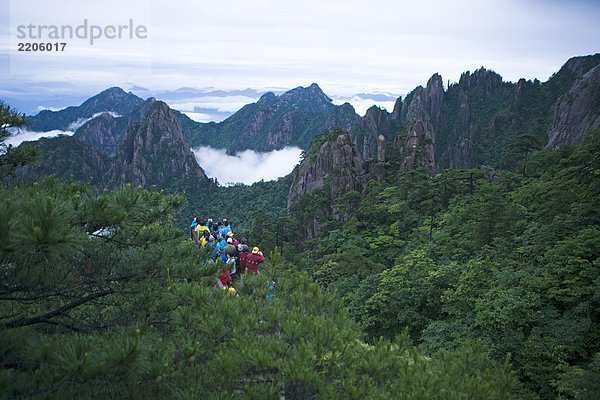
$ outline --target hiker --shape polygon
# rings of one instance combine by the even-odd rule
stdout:
[[[194,217],[191,223],[190,227],[190,231],[195,230],[195,229],[197,225],[197,217]]]
[[[224,253],[231,256],[236,257],[238,252],[237,251],[237,247],[233,245],[233,240],[230,236],[226,241],[227,243],[223,250]]]
[[[222,272],[217,280],[217,285],[222,288],[226,289],[231,283],[231,276],[230,272],[227,268],[226,270]]]
[[[219,234],[219,230],[222,225],[222,221],[219,219],[214,223],[213,228],[214,232],[213,233],[217,239],[220,239]]]
[[[202,237],[204,231],[210,232],[209,228],[206,226],[206,222],[203,220],[199,220],[198,219],[196,228],[195,228],[197,232],[199,237]]]
[[[241,243],[234,237],[234,233],[232,232],[230,232],[226,235],[229,236],[227,237],[232,239],[232,245],[236,247],[237,249],[237,246]]]
[[[194,217],[192,222],[190,226],[190,232],[191,238],[194,242],[196,244],[200,244],[200,241],[198,233],[196,229],[198,224],[197,225],[198,217]]]
[[[217,244],[215,247],[214,253],[215,257],[216,258],[220,257],[223,253],[224,248],[227,246],[227,243],[225,239],[223,237]]]
[[[228,232],[232,232],[232,230],[227,219],[223,219],[223,226],[220,227],[218,232],[220,237],[227,237]]]
[[[227,261],[226,259],[227,270],[230,271],[231,283],[235,280],[237,276],[237,272],[235,258],[233,255],[227,254]]]
[[[246,273],[247,257],[250,254],[248,246],[245,243],[245,239],[243,238],[242,237],[241,242],[237,247],[238,249],[238,260],[239,272],[242,273]]]
[[[213,247],[213,249],[216,245],[216,242],[214,237],[213,235],[209,235],[208,242],[209,243],[207,243],[209,247]]]
[[[209,241],[210,236],[211,238],[210,232],[206,230],[205,230],[203,231],[202,232],[202,236],[200,240],[200,244],[203,248]],[[214,241],[214,238],[213,239]]]
[[[266,259],[258,247],[254,247],[251,253],[246,256],[246,268],[249,274],[258,273],[259,267],[262,262]]]

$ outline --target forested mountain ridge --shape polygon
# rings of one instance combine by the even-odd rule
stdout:
[[[249,149],[259,151],[268,151],[280,149],[286,146],[297,146],[305,149],[314,138],[328,128],[335,127],[351,128],[360,118],[349,103],[339,106],[334,105],[317,84],[314,83],[307,87],[299,87],[286,92],[278,96],[270,92],[266,93],[256,102],[245,106],[224,121],[218,123],[198,124],[188,124],[185,134],[191,146],[209,145],[216,148],[223,148],[232,153]]]
[[[129,92],[129,93],[118,87],[112,87],[90,98],[79,106],[68,107],[62,110],[57,111],[43,110],[34,116],[29,117],[25,128],[35,131],[41,131],[77,129],[79,124],[84,121],[91,118],[96,114],[106,112],[111,112],[121,115],[127,115],[142,104],[143,100]]]
[[[41,176],[53,174],[62,177],[72,176],[81,181],[90,180],[99,187],[114,187],[129,183],[147,188],[157,186],[171,193],[189,192],[194,194],[215,184],[204,173],[184,139],[178,115],[164,103],[151,98],[140,105],[126,116],[117,118],[104,114],[89,121],[81,127],[74,136],[47,139],[23,144],[38,149],[40,156],[37,163],[23,167],[18,172],[21,177]]]

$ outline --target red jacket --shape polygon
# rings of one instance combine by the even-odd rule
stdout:
[[[247,253],[246,260],[246,268],[248,269],[248,273],[254,273],[258,272],[259,265],[265,260],[264,256],[259,254]]]
[[[250,253],[247,251],[242,251],[241,253],[240,251],[238,258],[239,258],[238,263],[238,265],[240,273],[244,273],[246,269],[247,265],[247,256],[252,253]]]
[[[221,282],[224,286],[226,286],[231,278],[231,276],[229,270],[228,270],[221,274],[219,278]]]

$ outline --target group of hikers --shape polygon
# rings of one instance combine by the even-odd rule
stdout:
[[[257,246],[250,249],[245,238],[237,239],[227,219],[214,221],[211,219],[202,219],[195,217],[190,226],[190,235],[193,241],[199,246],[203,248],[209,247],[212,259],[222,263],[223,268],[220,269],[220,273],[215,285],[224,289],[228,289],[236,293],[232,286],[235,280],[245,273],[252,274],[258,273],[260,265],[264,262],[265,258],[263,254]]]

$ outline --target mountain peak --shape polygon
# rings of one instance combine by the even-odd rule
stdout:
[[[277,101],[277,96],[272,92],[265,92],[260,98],[257,103],[260,104],[271,104]]]
[[[313,83],[307,87],[303,87],[301,86],[290,90],[282,94],[279,98],[280,101],[285,102],[295,107],[304,109],[311,112],[319,112],[328,111],[334,108],[332,101],[321,89],[316,83]]]
[[[153,100],[143,105],[148,108],[139,122],[131,122],[120,144],[112,171],[112,180],[118,184],[130,183],[147,187],[154,185],[176,192],[184,184],[191,192],[200,186],[208,183],[208,179],[199,165],[184,138],[178,116],[165,102]]]
[[[98,96],[103,95],[127,95],[127,92],[121,88],[117,86],[115,86],[107,89],[106,89],[98,94]]]
[[[569,71],[578,77],[582,76],[591,69],[600,63],[600,52],[595,54],[586,56],[579,56],[570,58],[561,68],[556,75]]]

